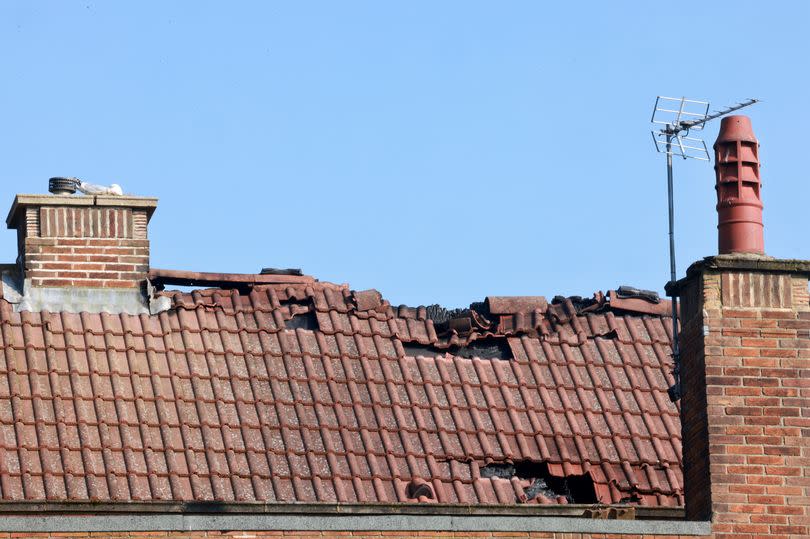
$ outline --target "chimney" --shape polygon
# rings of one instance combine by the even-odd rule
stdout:
[[[732,116],[724,119],[715,145],[719,223],[720,254],[693,264],[674,288],[681,300],[680,319],[681,383],[682,389],[681,410],[686,519],[712,521],[713,537],[810,537],[810,326],[809,261],[777,259],[763,255],[758,148],[748,117]]]
[[[17,195],[7,217],[8,228],[17,230],[19,251],[17,262],[23,276],[26,290],[52,288],[69,289],[139,289],[145,281],[149,267],[149,242],[147,236],[147,225],[157,205],[157,198],[105,195],[72,195],[70,179],[54,178],[50,183],[51,195]]]
[[[758,154],[759,143],[753,133],[750,118],[740,115],[723,117],[717,139],[714,143],[717,199],[719,254],[740,253],[764,254],[760,170]]]

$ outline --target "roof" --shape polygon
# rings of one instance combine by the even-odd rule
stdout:
[[[282,283],[241,282],[233,288],[161,293],[171,307],[158,314],[14,312],[10,303],[0,298],[0,399],[11,404],[0,408],[0,500],[128,501],[145,500],[495,504],[634,503],[647,506],[683,505],[679,409],[666,397],[671,378],[669,302],[612,293],[592,298],[490,298],[467,309],[450,311],[437,307],[393,307],[374,290],[356,292],[346,286],[289,277]]]

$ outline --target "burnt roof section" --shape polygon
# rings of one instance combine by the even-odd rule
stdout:
[[[354,292],[346,287],[299,276],[269,275],[265,278],[296,277],[299,281],[268,283],[233,275],[168,273],[159,269],[152,278],[217,282],[224,288],[162,293],[170,308],[156,315],[89,313],[14,312],[10,303],[0,299],[0,399],[10,404],[0,412],[0,500],[102,501],[155,500],[250,502],[505,504],[631,503],[646,506],[683,505],[679,414],[665,392],[671,383],[669,318],[612,304],[614,298],[598,293],[592,298],[563,298],[544,306],[537,300],[492,298],[464,309],[444,312],[442,322],[434,322],[427,307],[391,306],[377,291]],[[493,357],[481,357],[484,350],[494,349]]]

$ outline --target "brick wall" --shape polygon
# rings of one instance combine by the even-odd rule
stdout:
[[[149,240],[81,238],[54,238],[26,237],[25,242],[25,252],[24,256],[26,277],[31,279],[32,286],[51,287],[68,287],[128,288],[140,286],[145,279],[149,268]]]
[[[682,410],[686,514],[689,519],[704,520],[711,517],[716,537],[810,537],[810,361],[810,310],[806,262],[769,260],[766,265],[749,256],[710,259],[693,267],[681,291],[683,386]]]
[[[147,238],[147,223],[156,203],[151,199],[125,198],[108,200],[101,205],[97,197],[21,196],[15,202],[9,225],[18,229],[20,256],[27,277],[33,287],[137,288],[146,280],[149,267],[149,242]]]

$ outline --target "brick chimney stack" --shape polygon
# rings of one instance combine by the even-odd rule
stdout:
[[[149,267],[149,241],[147,235],[147,225],[157,205],[157,198],[99,195],[31,195],[19,194],[15,199],[7,218],[7,228],[18,230],[18,261],[28,288],[134,289],[140,287],[145,281]]]
[[[681,301],[682,418],[685,495],[687,519],[713,521],[714,536],[755,537],[810,537],[810,297],[807,292],[810,261],[780,260],[748,255],[721,255],[693,264],[679,285]]]
[[[760,537],[805,538],[810,536],[810,296],[808,292],[810,261],[777,259],[763,255],[758,145],[747,116],[725,117],[715,147],[716,159],[720,254],[693,264],[674,288],[681,301],[681,407],[686,517],[691,520],[712,520],[713,537]]]

